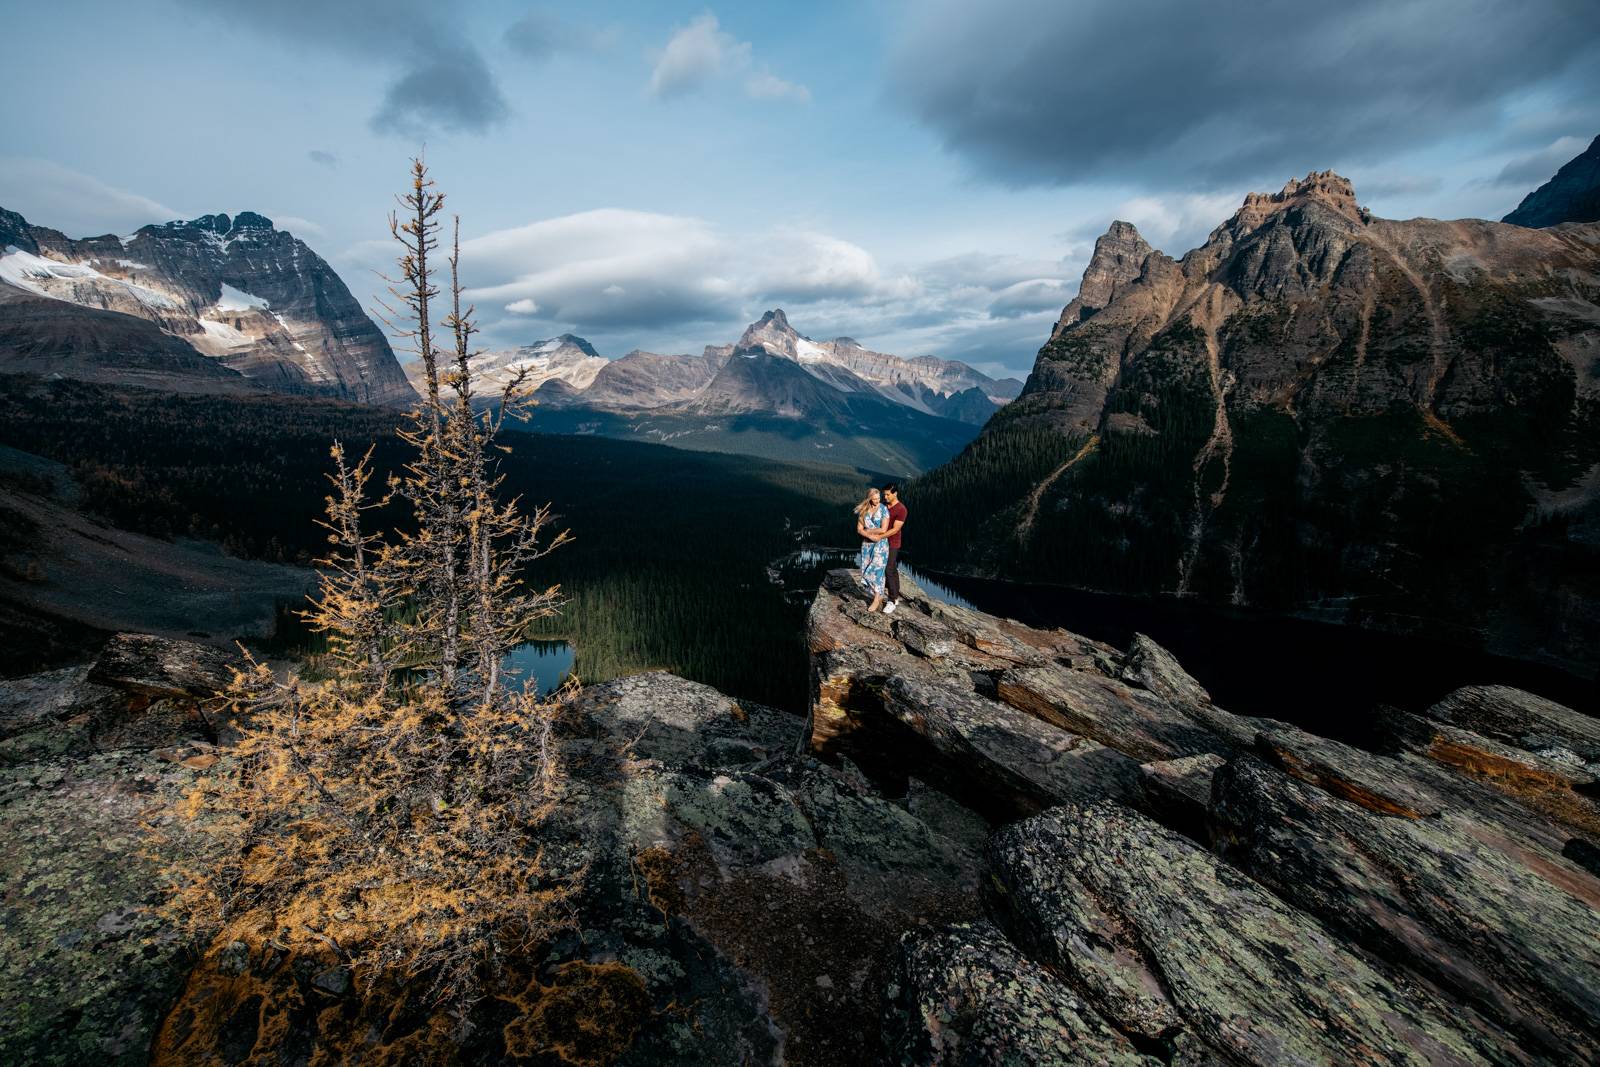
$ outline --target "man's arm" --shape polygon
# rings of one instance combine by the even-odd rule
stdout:
[[[889,529],[883,532],[881,536],[884,538],[892,537],[899,533],[903,526],[905,520],[894,520]]]

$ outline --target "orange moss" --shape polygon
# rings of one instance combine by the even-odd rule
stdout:
[[[684,897],[676,879],[677,864],[671,852],[664,847],[656,846],[640,851],[634,861],[637,872],[643,879],[647,898],[651,905],[666,915],[682,913],[684,906]]]
[[[1574,793],[1568,780],[1559,775],[1473,746],[1435,737],[1426,752],[1431,758],[1555,818],[1568,825],[1593,835],[1600,835],[1600,811],[1586,798]]]
[[[599,963],[575,962],[561,966],[550,986],[531,980],[525,990],[511,1000],[521,1009],[518,1018],[502,1030],[508,1055],[518,1057],[554,1054],[564,1063],[579,1067],[599,1067],[613,1062],[626,1052],[651,1014],[651,1002],[643,979],[634,970],[618,962]]]

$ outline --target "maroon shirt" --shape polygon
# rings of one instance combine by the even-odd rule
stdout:
[[[897,521],[903,523],[907,516],[907,509],[903,503],[897,502],[889,510],[888,514],[889,528],[893,528]],[[888,544],[891,549],[900,549],[902,532],[897,532],[888,538]]]

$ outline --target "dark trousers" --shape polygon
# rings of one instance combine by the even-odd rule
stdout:
[[[898,601],[900,597],[900,591],[898,571],[898,563],[899,549],[891,546],[888,551],[888,556],[885,575],[887,600]]]

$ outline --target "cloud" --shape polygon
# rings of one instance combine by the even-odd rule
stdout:
[[[482,56],[469,46],[461,45],[437,49],[431,58],[409,70],[390,86],[380,108],[370,121],[374,131],[418,137],[433,129],[456,129],[481,133],[503,120],[509,113],[509,108]]]
[[[845,240],[817,233],[779,229],[755,234],[731,234],[700,218],[618,209],[603,209],[550,219],[474,238],[462,244],[463,268],[472,298],[482,309],[501,308],[511,314],[540,316],[578,330],[609,331],[733,321],[757,304],[778,302],[809,303],[824,301],[880,302],[906,296],[915,288],[910,278],[885,274],[867,251]]]
[[[545,61],[560,53],[598,51],[611,47],[621,34],[617,27],[598,28],[570,22],[547,10],[535,8],[509,26],[503,34],[504,44],[527,59]]]
[[[1319,5],[1283,0],[1249,4],[1197,4],[1189,0],[1083,0],[1069,5],[1042,0],[997,0],[985,5],[934,0],[904,7],[888,68],[892,95],[981,173],[1013,186],[1120,180],[1157,188],[1215,187],[1366,162],[1484,129],[1532,92],[1544,92],[1552,108],[1577,99],[1591,108],[1600,84],[1600,6],[1589,0],[1557,0],[1529,5],[1480,0],[1361,0]]]
[[[1059,312],[1071,299],[1077,288],[1063,279],[1055,278],[1043,278],[1014,283],[997,293],[988,308],[989,315],[998,318],[1012,318],[1031,313],[1046,311]]]
[[[339,163],[337,158],[333,153],[318,149],[308,151],[307,156],[311,161],[323,166],[330,167],[335,167]]]
[[[143,225],[174,220],[186,215],[146,196],[106,184],[100,180],[49,160],[0,156],[0,205],[23,214],[31,223],[61,230],[71,236],[95,236],[107,233],[127,234]]]
[[[702,218],[620,209],[605,209],[548,219],[470,239],[462,246],[463,275],[490,337],[518,343],[564,331],[579,332],[612,353],[632,347],[677,351],[733,341],[745,325],[769,307],[784,306],[798,329],[818,337],[848,335],[905,355],[969,353],[1023,374],[1054,319],[1073,294],[1081,262],[971,253],[918,266],[886,268],[865,248],[839,236],[789,227],[732,233]]]
[[[753,99],[768,100],[787,100],[802,103],[810,102],[811,96],[810,91],[806,86],[787,81],[764,69],[748,76],[745,82],[745,93]]]
[[[1589,142],[1577,136],[1564,136],[1541,149],[1515,157],[1507,162],[1495,177],[1487,181],[1488,185],[1525,188],[1530,191],[1548,181],[1561,167],[1584,151]]]
[[[458,130],[480,134],[501,121],[510,109],[486,60],[447,16],[449,8],[423,0],[295,0],[184,0],[188,5],[210,13],[232,27],[243,24],[257,27],[297,46],[318,47],[395,73],[369,125],[376,131],[414,137],[433,131]]]
[[[775,75],[765,66],[756,64],[751,43],[740,41],[721,29],[717,17],[708,11],[675,32],[658,54],[649,84],[649,93],[660,99],[669,99],[693,93],[719,79],[730,78],[739,80],[745,94],[752,99],[809,102],[811,95],[808,88]]]
[[[312,220],[297,216],[274,213],[268,213],[277,229],[289,232],[302,238],[309,237],[325,237],[327,232],[325,228]]]

